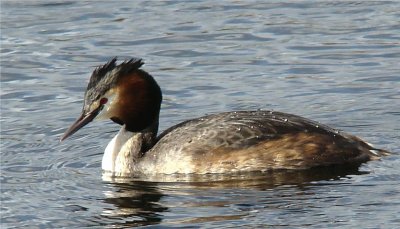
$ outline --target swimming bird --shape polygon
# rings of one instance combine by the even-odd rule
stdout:
[[[301,169],[342,164],[360,164],[367,161],[378,159],[390,152],[376,148],[357,137],[341,132],[322,124],[296,115],[274,111],[261,110],[249,111],[236,111],[213,114],[185,121],[166,130],[157,136],[162,95],[161,89],[153,77],[141,68],[144,63],[136,57],[117,64],[117,57],[96,68],[91,75],[84,97],[82,114],[62,136],[61,141],[70,136],[94,119],[102,120],[109,119],[122,126],[119,132],[106,147],[102,161],[102,169],[116,176],[129,176],[141,174],[190,174],[231,173],[253,171],[264,171],[278,169]]]

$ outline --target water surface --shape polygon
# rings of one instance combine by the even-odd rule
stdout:
[[[57,228],[157,226],[184,227],[285,227],[310,228],[333,227],[356,228],[395,228],[400,226],[400,156],[399,134],[400,130],[400,47],[399,2],[391,1],[184,1],[11,1],[1,1],[1,228]],[[210,113],[233,110],[270,109],[298,114],[354,134],[377,146],[395,152],[392,156],[354,168],[330,168],[305,171],[281,171],[223,176],[193,177],[163,177],[156,181],[137,178],[111,180],[102,178],[100,166],[103,149],[119,128],[111,122],[94,122],[60,145],[58,138],[79,114],[87,81],[94,67],[116,56],[122,58],[141,57],[146,63],[144,68],[156,78],[163,90],[164,98],[161,114],[161,130],[187,119]]]

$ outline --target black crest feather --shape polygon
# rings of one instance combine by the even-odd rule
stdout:
[[[125,61],[119,65],[118,66],[116,65],[117,57],[114,57],[114,58],[105,64],[96,68],[93,72],[88,85],[88,89],[93,87],[97,85],[107,74],[116,68],[118,68],[118,74],[116,75],[122,75],[127,74],[133,71],[138,69],[144,64],[140,58],[133,58],[129,60]]]
[[[88,85],[88,88],[90,88],[94,86],[105,76],[107,72],[112,71],[116,66],[117,57],[114,57],[114,58],[105,64],[96,68],[93,72]]]
[[[118,66],[119,70],[119,74],[122,75],[127,74],[133,71],[138,69],[144,64],[140,58],[132,58],[131,60],[125,61],[119,65]]]
[[[85,95],[85,104],[90,104],[90,102],[95,100],[102,95],[108,90],[115,84],[119,77],[123,76],[137,70],[144,64],[140,58],[134,58],[125,61],[118,65],[116,64],[117,60],[117,57],[115,57],[105,64],[96,68],[93,72],[89,81]]]

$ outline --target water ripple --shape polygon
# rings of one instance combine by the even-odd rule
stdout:
[[[398,228],[399,172],[400,93],[399,62],[399,3],[395,1],[285,1],[278,2],[214,1],[128,1],[117,3],[113,1],[15,1],[2,1],[1,42],[1,130],[1,226],[7,228],[37,227],[42,228],[121,227],[149,226],[172,227],[301,227],[314,228],[329,227],[362,228],[377,227]],[[164,92],[160,126],[163,130],[181,121],[208,113],[239,109],[273,109],[305,116],[357,135],[379,147],[394,151],[392,155],[381,160],[364,164],[358,169],[330,169],[295,172],[280,171],[262,174],[213,175],[202,177],[183,176],[159,177],[155,181],[136,178],[103,180],[101,176],[101,160],[104,148],[119,128],[110,122],[93,122],[64,143],[59,142],[60,136],[81,112],[84,89],[93,68],[115,56],[121,58],[142,57],[146,63],[145,68],[156,78]]]

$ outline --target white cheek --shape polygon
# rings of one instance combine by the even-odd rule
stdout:
[[[115,96],[109,96],[111,97],[107,97],[108,101],[104,106],[103,108],[96,117],[95,119],[98,120],[106,120],[111,118],[113,112],[111,111],[114,109],[115,101]]]
[[[96,117],[95,120],[105,120],[110,118],[109,109],[107,109],[107,106],[104,106],[104,107],[99,113]]]

